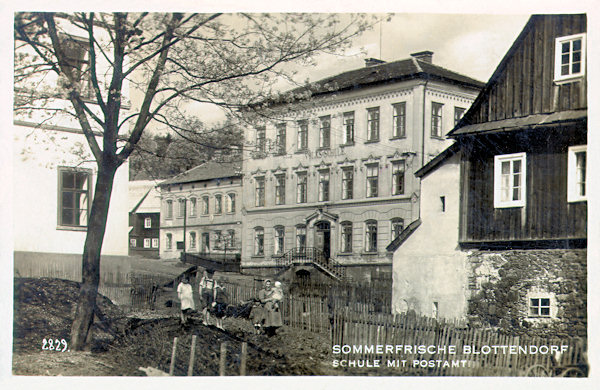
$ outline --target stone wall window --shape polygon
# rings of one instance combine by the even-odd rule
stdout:
[[[367,142],[375,142],[379,140],[380,114],[379,107],[376,107],[367,109]]]
[[[400,103],[392,104],[393,110],[393,125],[392,132],[393,130],[392,138],[401,138],[406,137],[406,105],[405,101]]]
[[[550,317],[551,313],[550,306],[550,298],[529,298],[529,315],[532,317]]]
[[[343,119],[344,141],[344,145],[352,145],[354,142],[354,128],[355,118],[353,110],[352,112],[347,112],[343,114]]]

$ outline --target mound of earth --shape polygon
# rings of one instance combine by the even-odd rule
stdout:
[[[79,283],[67,280],[47,278],[14,278],[13,345],[13,351],[38,351],[42,349],[43,339],[70,340],[70,329],[75,313],[80,287]],[[107,298],[98,293],[97,302],[97,311],[93,326],[95,345],[96,349],[113,340],[119,329],[123,326],[124,318],[122,311]]]

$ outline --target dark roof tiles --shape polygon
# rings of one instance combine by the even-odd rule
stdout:
[[[242,177],[241,166],[241,162],[219,162],[209,161],[164,181],[158,185],[162,186],[174,184],[179,184],[223,178],[232,177]]]

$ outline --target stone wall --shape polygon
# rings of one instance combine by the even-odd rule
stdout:
[[[540,336],[568,336],[587,337],[587,251],[583,249],[561,249],[545,250],[535,249],[531,250],[482,251],[471,253],[468,257],[471,270],[469,281],[471,296],[468,305],[469,322],[473,326],[491,326],[512,334],[524,334]],[[549,316],[536,316],[531,314],[530,302],[532,298],[550,299]]]

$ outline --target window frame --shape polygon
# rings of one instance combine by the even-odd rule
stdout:
[[[151,217],[145,217],[144,220],[144,228],[147,229],[151,229],[152,227],[152,221]]]
[[[277,205],[281,205],[285,204],[286,197],[285,194],[286,188],[285,190],[286,184],[286,174],[284,173],[282,174],[278,174],[274,175],[275,177],[275,204]]]
[[[287,123],[283,122],[282,123],[278,123],[276,126],[276,143],[275,141],[276,153],[278,155],[284,155],[287,153],[286,144],[286,135],[287,133],[286,128],[286,124]]]
[[[552,303],[550,297],[539,297],[529,297],[528,308],[528,317],[537,318],[552,318],[552,309],[551,311]],[[548,304],[542,305],[543,301],[547,301]],[[541,312],[546,309],[548,314]],[[537,305],[533,304],[537,302]]]
[[[390,232],[391,238],[390,242],[397,238],[402,232],[405,228],[404,223],[404,219],[399,217],[395,218],[390,219]],[[396,232],[397,228],[397,226],[401,226],[401,228]]]
[[[196,247],[196,243],[197,233],[194,231],[190,231],[189,234],[189,248],[191,249],[195,249]]]
[[[342,116],[343,120],[344,138],[344,145],[354,145],[355,123],[355,114],[354,110],[349,112],[344,112]]]
[[[226,206],[226,212],[230,214],[235,213],[236,211],[236,193],[231,192],[233,193],[227,193],[226,196],[226,201],[227,199]]]
[[[259,226],[254,228],[254,241],[253,256],[260,256],[260,257],[264,256],[265,252],[264,251],[264,228]],[[260,237],[260,242],[259,240]]]
[[[372,142],[378,142],[380,139],[380,107],[375,107],[367,108],[367,143]]]
[[[308,171],[301,171],[296,173],[297,182],[296,195],[296,203],[301,204],[307,203],[308,199],[307,198],[308,190],[307,192],[308,186]]]
[[[454,109],[454,125],[455,127],[462,118],[466,112],[466,108],[455,106]]]
[[[321,202],[325,202],[330,201],[330,169],[322,169],[318,171],[319,177],[318,200]]]
[[[210,253],[210,233],[208,232],[202,232],[201,236],[201,243],[200,247],[201,253]]]
[[[166,199],[166,208],[165,219],[173,219],[173,201],[172,199],[168,199],[167,201]]]
[[[256,136],[255,140],[256,144],[256,152],[260,154],[264,154],[266,151],[266,127],[264,126],[259,126],[261,127],[256,127]]]
[[[304,151],[308,149],[308,121],[306,120],[302,120],[297,122],[298,127],[297,136],[297,147],[298,151]]]
[[[214,205],[215,208],[214,213],[215,215],[219,215],[223,213],[223,198],[222,194],[215,194],[214,196],[215,200]]]
[[[353,249],[352,241],[353,239],[353,223],[350,221],[345,221],[340,224],[340,252],[345,254],[352,253]]]
[[[586,43],[586,38],[587,34],[585,33],[581,33],[565,36],[555,38],[555,54],[554,59],[555,63],[554,72],[554,81],[558,83],[569,81],[585,76],[586,72],[586,58],[587,54]],[[572,59],[573,53],[572,46],[572,42],[577,40],[581,38],[581,48],[580,71],[576,73],[571,73],[573,63]],[[563,65],[562,60],[563,53],[562,52],[562,44],[570,41],[569,62],[569,74],[563,76],[561,70]]]
[[[440,139],[443,138],[443,110],[444,104],[437,102],[431,102],[431,137]]]
[[[191,197],[190,200],[190,210],[189,214],[191,217],[195,217],[197,214],[197,198],[195,197]]]
[[[273,227],[274,233],[274,245],[273,254],[276,255],[283,255],[285,251],[285,227],[281,225],[278,225]]]
[[[178,217],[176,218],[183,218],[185,217],[186,203],[186,199],[184,198],[179,198],[177,199],[178,203]]]
[[[379,187],[378,182],[379,184],[379,166],[378,162],[373,164],[365,164],[366,186],[366,198],[375,198],[379,196],[379,190],[378,192]],[[370,175],[370,172],[373,168],[377,175]]]
[[[354,167],[342,167],[342,200],[346,200],[353,199],[354,177]],[[349,177],[345,176],[349,173]]]
[[[526,152],[498,155],[494,156],[494,208],[503,208],[526,207],[527,164]],[[510,200],[502,201],[502,194],[503,189],[502,184],[502,162],[510,162],[509,168],[510,172],[509,182],[509,186],[508,190],[510,195],[515,191],[514,180],[513,163],[520,160],[521,164],[520,180],[521,198],[517,200]]]
[[[129,244],[131,248],[136,248],[137,246],[137,239],[135,238],[130,238],[130,240]]]
[[[365,234],[364,251],[367,253],[377,253],[378,249],[378,225],[376,220],[366,220],[365,223]]]
[[[568,203],[580,202],[587,201],[588,168],[587,157],[587,145],[577,145],[568,147],[568,159],[567,166],[568,164],[567,175],[567,199]],[[577,154],[581,153],[585,153],[585,160],[583,184],[585,193],[582,195],[579,187],[581,184],[578,180],[579,176],[577,162]]]
[[[209,208],[210,202],[210,198],[208,195],[204,195],[203,197],[202,195],[202,215],[209,215],[210,211]]]
[[[172,233],[166,233],[166,249],[171,251],[173,242],[173,237]]]
[[[92,170],[87,168],[79,168],[60,166],[58,168],[57,225],[59,229],[87,230],[89,219],[89,214],[91,210],[91,197],[92,193],[91,189],[93,176]],[[74,173],[74,185],[77,186],[77,175],[83,174],[86,177],[85,182],[85,190],[77,188],[68,187],[64,187],[65,183],[64,173]],[[69,193],[84,194],[85,209],[75,207],[75,200],[73,197],[73,207],[65,207],[64,205],[66,196],[65,193]],[[73,214],[71,224],[64,220],[64,209],[71,209]],[[85,212],[85,224],[75,224],[75,210],[79,214],[78,219],[81,220],[81,211]]]
[[[159,239],[157,238],[152,238],[152,244],[151,242],[152,248],[159,248]]]
[[[296,225],[295,233],[296,233],[295,237],[296,241],[296,249],[300,252],[304,251],[307,247],[307,229],[306,225]],[[303,239],[302,240],[299,238],[303,237]]]
[[[392,178],[391,176],[392,184],[392,195],[396,196],[397,195],[404,195],[405,191],[406,168],[406,164],[405,160],[395,160],[391,162],[391,170]],[[401,186],[401,189],[399,190],[398,186]],[[396,168],[401,168],[397,170]]]
[[[255,207],[264,207],[265,205],[265,187],[266,183],[264,175],[259,177],[255,177]]]
[[[329,115],[319,117],[319,149],[331,149],[331,116]]]
[[[406,138],[406,102],[400,102],[392,104],[392,139]]]

